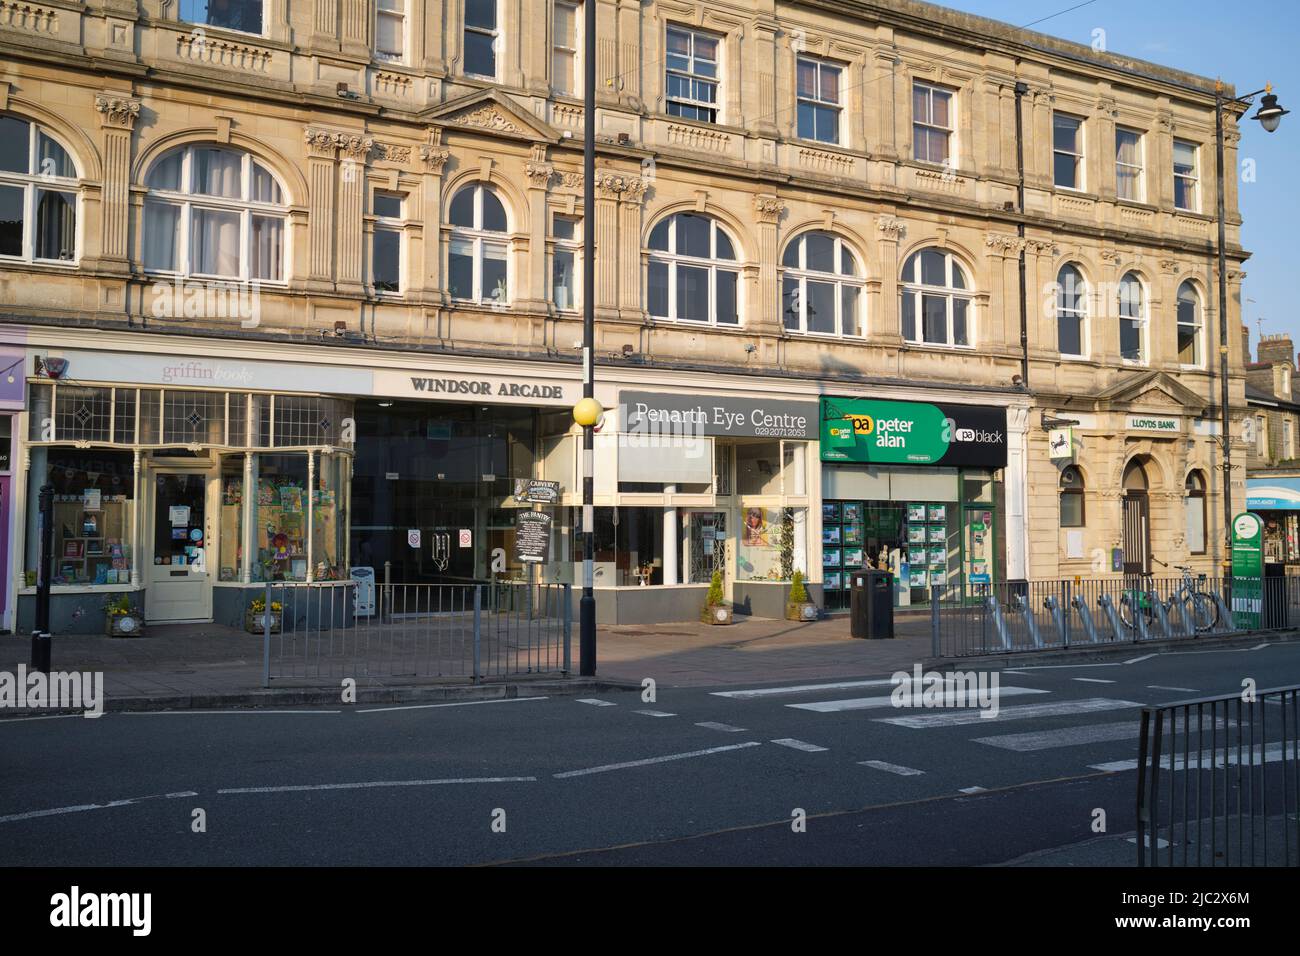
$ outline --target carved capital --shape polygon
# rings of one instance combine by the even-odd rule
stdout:
[[[884,238],[896,241],[900,239],[905,234],[906,228],[904,221],[896,217],[888,216],[877,216],[877,228]]]
[[[420,150],[420,157],[427,171],[436,174],[441,174],[445,165],[450,157],[450,150],[442,148],[431,145],[421,145]]]
[[[760,223],[773,224],[777,223],[787,207],[780,199],[774,196],[759,195],[754,198],[755,215]]]
[[[323,129],[316,127],[307,127],[304,131],[304,139],[312,156],[334,158],[340,151],[350,159],[355,160],[366,159],[375,145],[374,138],[355,133],[348,133]]]
[[[103,126],[120,128],[128,130],[132,129],[141,109],[141,102],[125,97],[116,96],[109,94],[100,94],[95,97],[95,109],[102,117],[101,122]]]
[[[335,159],[337,148],[335,134],[329,131],[313,127],[307,127],[304,131],[304,141],[307,146],[309,155],[320,158]]]
[[[598,171],[594,183],[597,198],[634,201],[640,201],[644,194],[647,184],[639,178]]]
[[[554,167],[548,163],[540,162],[530,162],[525,165],[525,173],[532,188],[539,189],[544,189],[548,187],[554,174]]]
[[[998,234],[988,234],[985,238],[986,247],[993,250],[995,254],[1012,255],[1017,255],[1024,246],[1025,241],[1014,235]]]

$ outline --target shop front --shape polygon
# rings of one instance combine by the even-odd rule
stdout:
[[[998,407],[829,397],[821,400],[821,560],[826,609],[847,610],[852,572],[866,567],[887,570],[894,574],[896,607],[928,605],[931,585],[950,587],[961,595],[1005,577],[1006,537],[1003,525],[1008,439],[1006,409]]]
[[[1300,574],[1300,475],[1291,474],[1259,475],[1247,479],[1247,499],[1246,510],[1257,513],[1263,521],[1263,549],[1265,562],[1285,564],[1287,574]]]

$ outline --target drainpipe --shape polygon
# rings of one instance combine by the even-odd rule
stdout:
[[[1028,92],[1028,85],[1018,80],[1014,85],[1017,171],[1018,176],[1017,197],[1017,210],[1020,215],[1020,220],[1017,225],[1017,235],[1019,239],[1018,272],[1019,305],[1022,387],[1027,391],[1029,387],[1029,364],[1027,324],[1026,254],[1024,246],[1025,230],[1024,220],[1025,206],[1025,186],[1022,102],[1023,95]]]

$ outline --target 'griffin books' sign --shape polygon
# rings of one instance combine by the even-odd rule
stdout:
[[[827,398],[822,400],[821,457],[824,462],[845,462],[954,465],[997,468],[1007,464],[1007,422],[1005,408],[927,403]]]

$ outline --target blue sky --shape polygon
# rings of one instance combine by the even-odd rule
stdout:
[[[1297,50],[1300,33],[1295,0],[1269,0],[1238,5],[1202,0],[1096,0],[1069,11],[1083,0],[937,0],[941,5],[1021,26],[1033,25],[1029,28],[1090,46],[1096,28],[1105,30],[1106,50],[1210,77],[1221,77],[1243,94],[1272,82],[1281,106],[1295,111],[1270,135],[1256,122],[1243,118],[1239,158],[1255,159],[1256,181],[1239,183],[1244,245],[1252,254],[1246,273],[1243,318],[1251,330],[1252,355],[1263,318],[1263,333],[1288,332],[1300,349],[1300,307],[1290,287],[1296,280],[1297,267],[1292,261],[1300,202],[1300,65]],[[1213,175],[1211,151],[1206,173]]]

